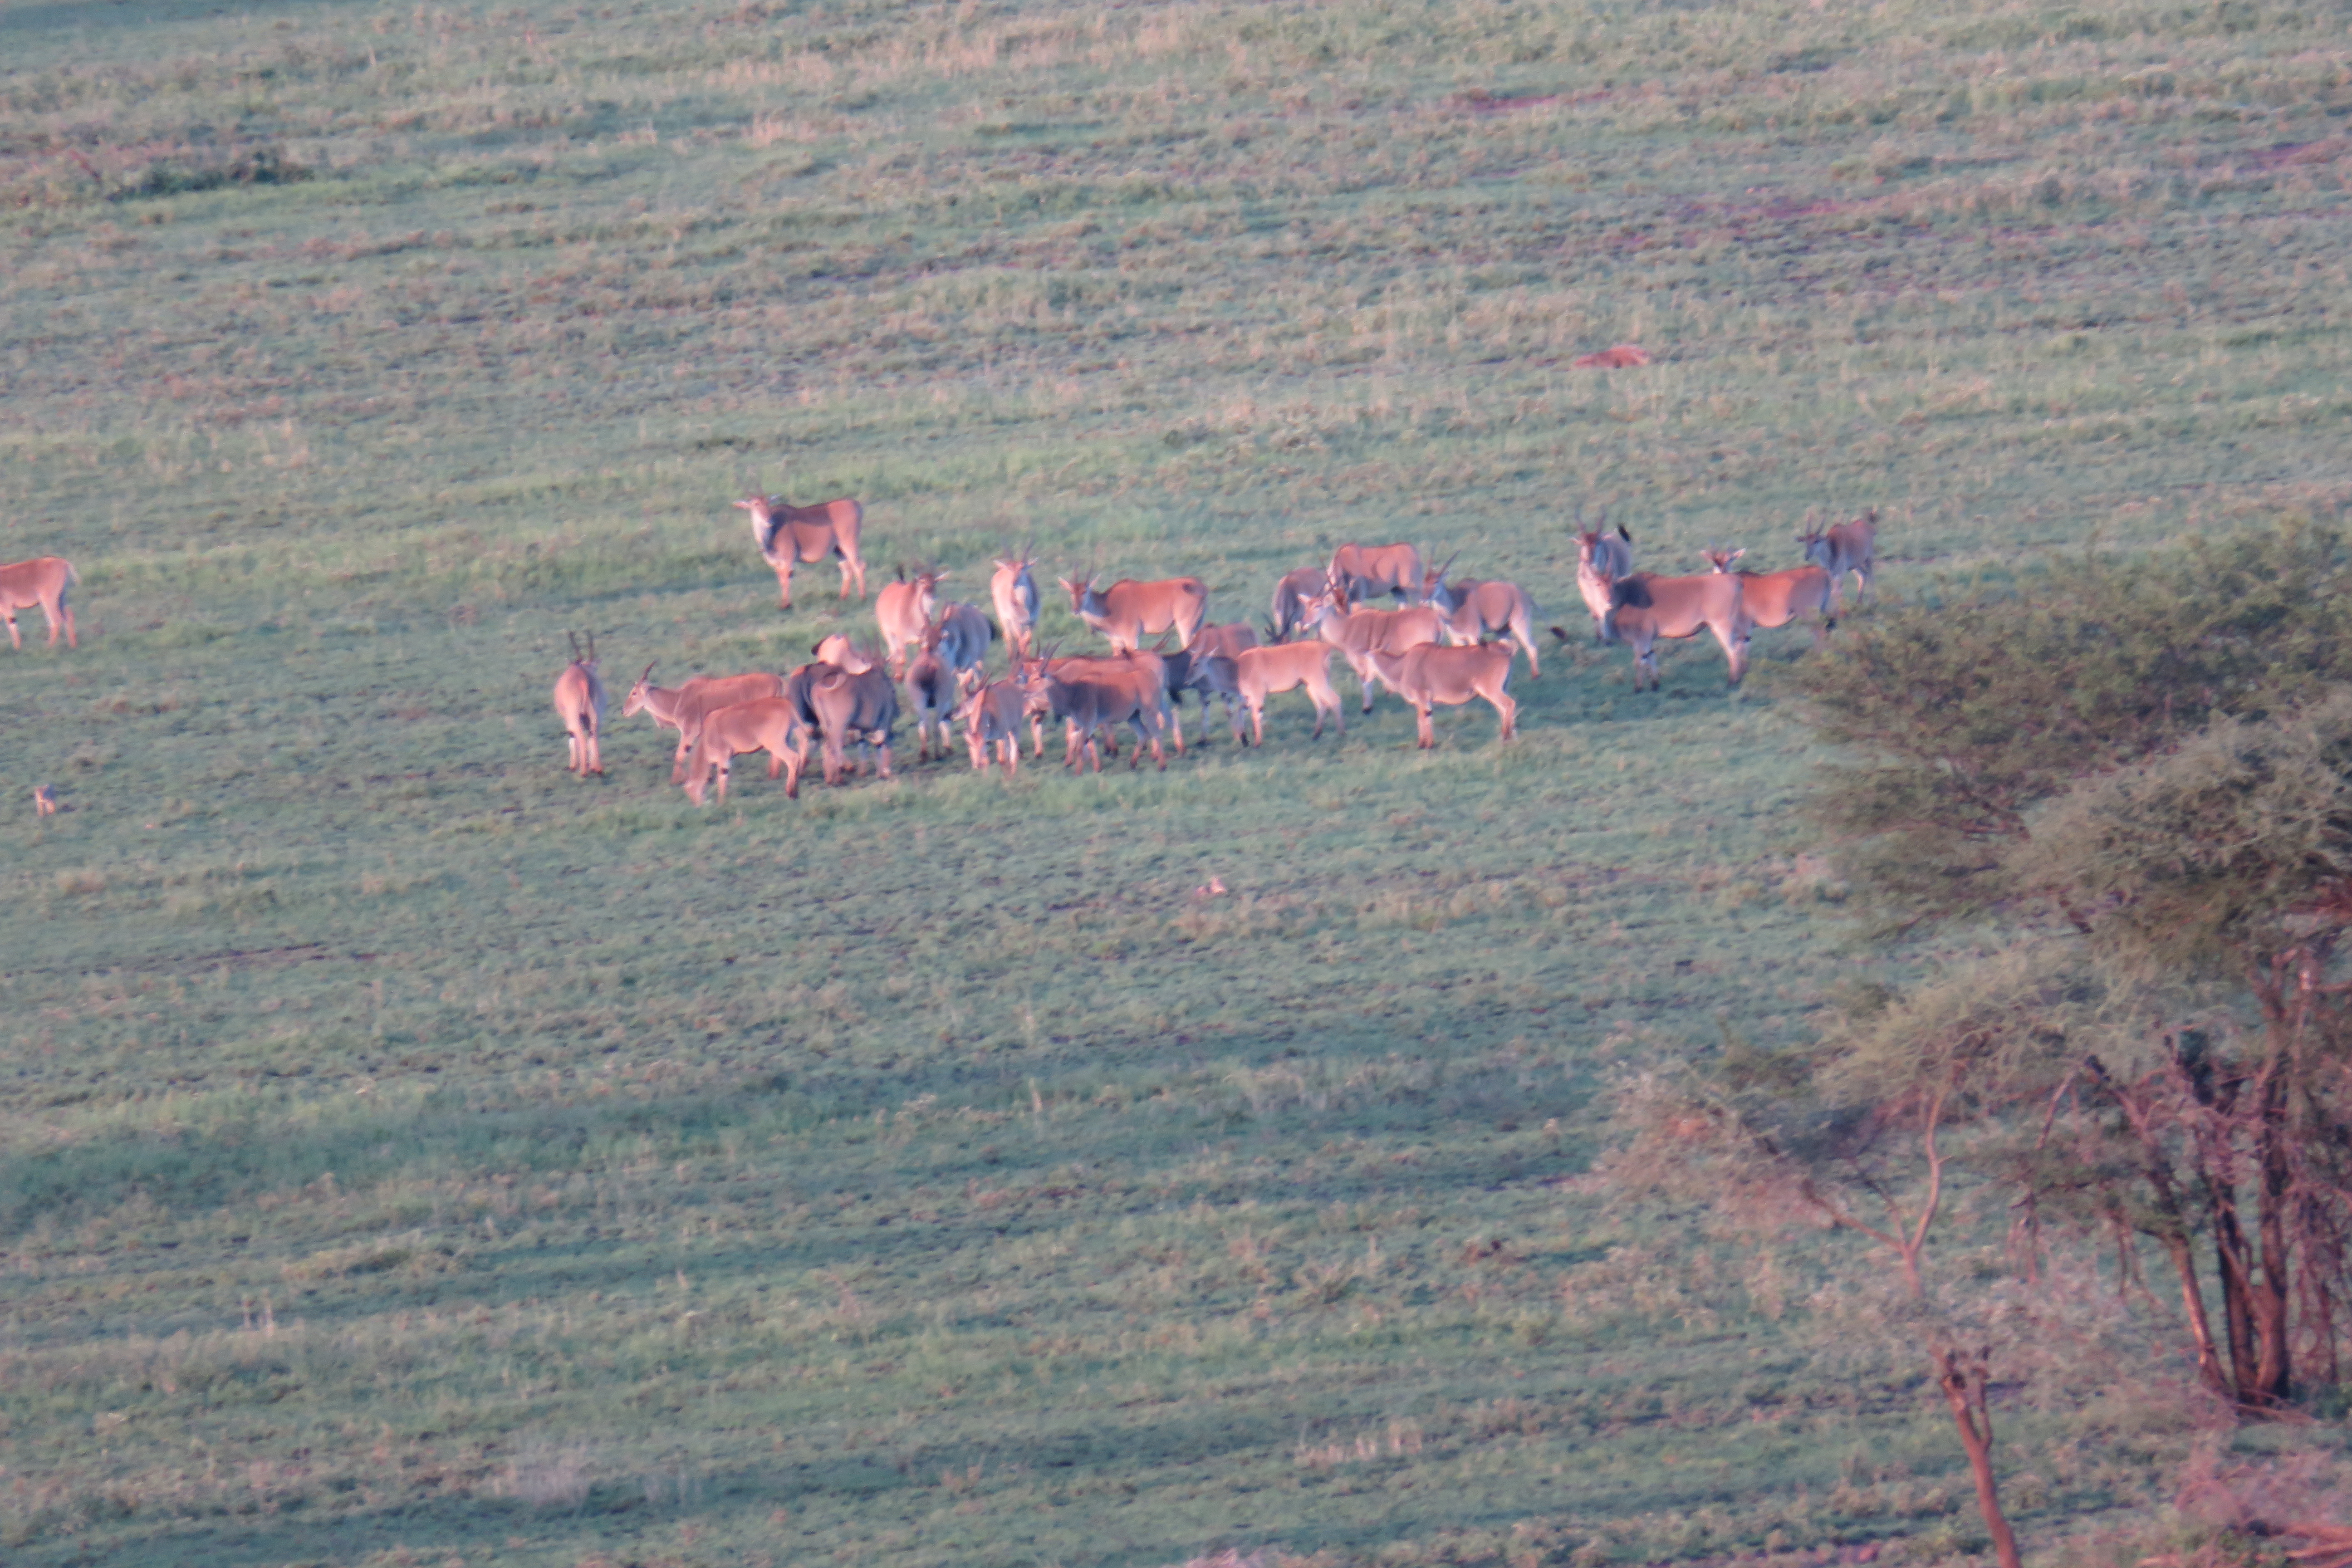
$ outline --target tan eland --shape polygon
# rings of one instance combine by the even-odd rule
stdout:
[[[1811,626],[1817,643],[1824,630],[1834,626],[1834,582],[1822,567],[1811,564],[1768,573],[1735,569],[1735,563],[1746,554],[1744,549],[1728,552],[1702,550],[1701,554],[1717,574],[1735,575],[1740,580],[1742,607],[1754,626],[1772,630],[1800,620]]]
[[[992,563],[991,595],[1003,635],[1016,661],[1031,657],[1041,600],[1033,570],[1036,560],[1025,549],[1014,556],[996,559]]]
[[[1409,603],[1422,586],[1424,574],[1422,552],[1412,544],[1400,542],[1379,547],[1351,543],[1339,546],[1325,574],[1329,585],[1340,595],[1343,608],[1350,607],[1376,595],[1384,593]]]
[[[1871,590],[1874,577],[1874,538],[1878,511],[1874,506],[1849,521],[1824,529],[1811,525],[1797,536],[1808,562],[1825,570],[1832,583],[1832,615],[1839,612],[1841,579],[1850,574],[1854,579],[1858,592]]]
[[[702,717],[687,763],[685,792],[695,805],[702,805],[711,775],[716,773],[718,803],[725,804],[734,756],[764,751],[769,754],[768,778],[784,777],[786,798],[796,799],[808,750],[798,703],[785,696],[768,696],[714,709]]]
[[[776,674],[761,672],[726,677],[695,677],[672,689],[656,686],[649,679],[656,665],[650,662],[625,696],[621,714],[625,719],[642,711],[651,714],[658,727],[675,728],[678,737],[673,761],[671,783],[683,782],[688,756],[705,715],[719,708],[782,694],[783,679]]]
[[[1642,572],[1619,580],[1612,588],[1612,607],[1603,622],[1603,641],[1626,645],[1633,654],[1635,690],[1658,689],[1660,679],[1654,649],[1658,640],[1687,638],[1703,630],[1712,633],[1726,654],[1730,685],[1738,686],[1744,675],[1752,624],[1744,611],[1739,576],[1711,574],[1696,576],[1664,577]]]
[[[809,507],[793,507],[774,497],[754,494],[733,503],[750,513],[760,552],[777,574],[782,608],[792,608],[792,580],[797,564],[815,564],[832,556],[840,558],[841,598],[848,599],[854,580],[858,598],[866,596],[866,570],[861,552],[863,510],[860,502],[845,497]]]
[[[605,695],[597,675],[597,661],[592,631],[583,655],[577,634],[571,634],[573,659],[560,675],[553,689],[553,704],[568,733],[568,771],[583,777],[590,773],[603,773],[599,741]]]
[[[1517,703],[1507,690],[1516,652],[1508,642],[1469,646],[1423,646],[1399,653],[1377,652],[1371,657],[1383,684],[1413,707],[1417,717],[1417,746],[1426,750],[1433,747],[1433,705],[1459,705],[1482,698],[1495,707],[1500,719],[1499,741],[1514,738]]]
[[[78,648],[78,635],[73,609],[68,601],[68,588],[79,580],[73,567],[65,559],[52,556],[37,558],[0,566],[0,619],[5,619],[13,649],[22,649],[16,611],[38,605],[47,623],[47,647],[53,648],[62,628],[70,647]]]
[[[1173,631],[1181,647],[1189,645],[1205,619],[1208,590],[1198,577],[1183,577],[1146,582],[1122,579],[1105,589],[1097,589],[1092,576],[1082,581],[1058,580],[1070,595],[1073,613],[1109,642],[1114,653],[1139,649],[1145,637]]]
[[[1342,738],[1345,733],[1344,713],[1330,675],[1329,661],[1333,649],[1330,644],[1319,640],[1297,642],[1247,649],[1232,656],[1238,695],[1252,721],[1255,744],[1263,746],[1265,709],[1268,697],[1303,689],[1315,707],[1316,720],[1312,738],[1319,738],[1326,715],[1334,721]]]

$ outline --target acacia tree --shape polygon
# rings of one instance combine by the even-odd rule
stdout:
[[[1615,1111],[1625,1138],[1604,1162],[1601,1179],[1617,1191],[1701,1204],[1717,1228],[1752,1247],[1812,1227],[1849,1237],[1903,1284],[1895,1331],[1926,1363],[1968,1458],[1981,1514],[2003,1568],[2018,1568],[2018,1546],[1999,1499],[1989,1386],[1993,1352],[1934,1279],[1929,1246],[1949,1217],[1956,1183],[1966,1173],[1983,1180],[2006,1116],[2019,1105],[2040,1100],[2063,1065],[2074,982],[2029,955],[2016,955],[1912,995],[1847,1013],[1810,1049],[1775,1054],[1735,1046],[1715,1059],[1646,1077],[1628,1086]]]
[[[2082,781],[2146,759],[2220,715],[2256,718],[2352,678],[2352,566],[2339,531],[2300,521],[2123,560],[2087,553],[2004,578],[1984,576],[1932,585],[1914,603],[1868,606],[1843,621],[1830,647],[1777,679],[1802,718],[1833,751],[1819,770],[1808,810],[1832,834],[1850,879],[1889,934],[1932,921],[1979,917],[2014,896],[2007,851],[2026,838],[2034,808]]]
[[[2131,1152],[2121,1180],[2098,1184],[2114,1213],[2132,1203],[2136,1228],[2158,1237],[2180,1276],[2185,1310],[2207,1379],[2250,1408],[2274,1407],[2293,1399],[2297,1340],[2318,1357],[2317,1380],[2337,1381],[2335,1325],[2352,1223],[2352,985],[2341,971],[2345,935],[2352,927],[2352,692],[2340,692],[2308,710],[2251,723],[2224,718],[2168,754],[2087,783],[2039,814],[2004,868],[2013,888],[2075,910],[2093,961],[2111,986],[2147,1000],[2146,1033],[2111,1032],[2116,1056],[2087,1049],[2081,1058],[2087,1131],[2099,1122]],[[2198,1281],[2192,1243],[2201,1227],[2213,1255],[2230,1371],[2225,1381]],[[2213,1000],[2194,1021],[2182,1018],[2181,998],[2200,981]]]

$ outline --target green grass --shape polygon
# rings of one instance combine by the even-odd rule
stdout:
[[[1800,816],[1807,741],[1773,702],[1803,639],[1769,636],[1760,689],[1727,700],[1711,645],[1675,647],[1661,697],[1633,696],[1622,654],[1568,647],[1518,686],[1523,737],[1498,748],[1487,710],[1448,711],[1428,755],[1393,700],[1338,743],[1282,699],[1263,754],[1213,743],[1160,773],[975,778],[959,763],[785,801],[761,779],[703,812],[666,785],[664,741],[614,712],[604,781],[570,780],[548,695],[569,628],[593,626],[615,694],[648,658],[667,673],[791,664],[824,631],[871,625],[815,572],[786,616],[730,501],[750,485],[865,499],[873,562],[937,560],[976,598],[992,552],[1033,539],[1055,570],[1203,576],[1218,619],[1259,616],[1275,576],[1348,539],[1428,541],[1578,629],[1570,510],[1606,503],[1659,570],[1720,542],[1779,564],[1808,508],[1882,510],[1882,580],[2344,506],[2351,51],[2333,14],[2244,4],[1822,7],[1423,5],[904,7],[851,0],[803,6],[0,8],[0,554],[66,553],[82,571],[80,651],[0,658],[0,802],[54,782],[67,813],[17,828],[0,898],[0,1548],[11,1562],[1174,1563],[1229,1544],[1361,1563],[1635,1563],[1906,1537],[1929,1558],[1973,1539],[1958,1449],[1915,1384],[1826,1368],[1665,1221],[1611,1215],[1580,1189],[1595,1089],[1653,1045],[1795,1041],[1836,984],[1934,959],[1853,950]],[[2012,1501],[2039,1539],[2137,1507],[2156,1482],[2166,1416],[2065,1401],[2005,1417]],[[1576,353],[1637,339],[1647,371],[1577,373]]]

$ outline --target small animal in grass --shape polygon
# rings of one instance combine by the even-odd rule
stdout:
[[[49,816],[57,814],[58,808],[53,785],[40,784],[33,787],[32,795],[37,816]]]
[[[1652,362],[1649,353],[1638,344],[1626,343],[1616,345],[1605,350],[1576,357],[1572,362],[1572,368],[1586,369],[1617,369],[1646,366]]]

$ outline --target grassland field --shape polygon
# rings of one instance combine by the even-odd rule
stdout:
[[[1517,679],[1522,735],[1498,746],[1487,709],[1443,710],[1430,753],[1393,698],[1337,741],[1278,699],[1264,752],[1203,744],[1164,773],[975,777],[961,760],[786,800],[758,777],[701,811],[667,784],[666,737],[611,713],[603,780],[570,779],[548,693],[572,628],[595,630],[608,679],[792,665],[825,631],[871,626],[815,569],[784,615],[732,499],[861,497],[875,563],[938,562],[978,598],[991,554],[1031,540],[1052,570],[1202,576],[1217,619],[1259,616],[1275,576],[1348,539],[1423,541],[1578,628],[1571,509],[1607,507],[1659,571],[1720,543],[1782,565],[1806,511],[1878,508],[1886,591],[2299,515],[2338,520],[2352,491],[2347,317],[2352,44],[2342,6],[2242,0],[1572,4],[339,4],[0,5],[0,557],[63,553],[80,570],[79,648],[0,656],[0,1557],[11,1564],[1174,1564],[1227,1548],[1332,1565],[1943,1561],[1981,1549],[1957,1445],[1906,1367],[1824,1360],[1795,1308],[1824,1276],[1763,1283],[1668,1215],[1618,1212],[1582,1189],[1597,1090],[1650,1053],[1798,1041],[1841,984],[1916,973],[1958,948],[1859,946],[1801,808],[1812,746],[1782,701],[1806,670],[1801,633],[1767,634],[1740,695],[1706,639],[1674,649],[1658,696],[1580,637]],[[2045,1560],[2095,1561],[2096,1534],[2146,1516],[2196,1434],[2085,1371],[2001,1397],[2008,1500]],[[1647,369],[1577,372],[1578,353],[1641,342]],[[2329,1425],[2223,1440],[2334,1451]]]

